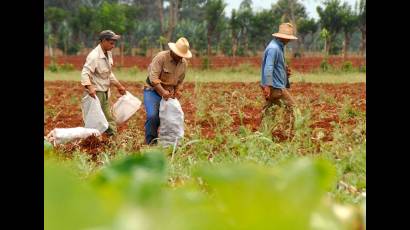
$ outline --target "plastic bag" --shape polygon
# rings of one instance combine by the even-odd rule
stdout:
[[[117,124],[121,124],[125,122],[139,109],[141,105],[141,101],[136,97],[127,91],[125,95],[121,96],[113,106],[112,108],[112,112],[114,119]]]
[[[159,141],[163,146],[167,146],[172,144],[176,144],[183,138],[184,134],[184,113],[180,104],[178,100],[171,98],[167,100],[162,99],[160,103],[159,111],[160,125],[158,133]]]
[[[45,139],[50,142],[53,143],[54,146],[60,144],[64,144],[74,140],[87,138],[88,137],[92,135],[98,136],[102,134],[96,129],[87,128],[81,127],[76,127],[74,128],[55,128],[47,135]]]
[[[83,118],[85,125],[84,127],[87,128],[97,129],[100,133],[102,133],[108,129],[109,125],[104,114],[102,110],[101,105],[97,96],[94,98],[87,94],[86,96],[82,98],[82,112]]]

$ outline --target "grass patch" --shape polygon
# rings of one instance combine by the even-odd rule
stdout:
[[[239,67],[237,69],[227,68],[215,70],[210,70],[188,69],[186,75],[185,81],[188,82],[256,82],[260,81],[260,69],[252,67],[247,68]],[[361,72],[346,72],[324,73],[320,72],[316,73],[302,73],[294,72],[291,78],[291,82],[327,83],[349,83],[366,82],[366,74]],[[133,67],[128,69],[122,69],[113,72],[119,80],[123,81],[144,82],[147,76],[147,70],[137,70]],[[80,81],[81,77],[81,71],[75,70],[76,71],[54,72],[46,70],[44,72],[44,80],[47,81],[59,80],[74,81]]]

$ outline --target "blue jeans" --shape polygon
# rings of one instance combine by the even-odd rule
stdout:
[[[157,142],[155,139],[153,142],[153,139],[158,138],[158,130],[160,123],[159,114],[159,110],[160,102],[162,98],[155,90],[151,89],[144,89],[144,104],[146,112],[145,133],[145,138],[146,144],[153,144]]]

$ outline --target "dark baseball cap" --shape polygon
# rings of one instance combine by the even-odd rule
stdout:
[[[113,31],[109,30],[105,30],[101,32],[100,31],[99,38],[101,40],[105,39],[112,40],[116,40],[120,38],[121,36],[114,33]]]

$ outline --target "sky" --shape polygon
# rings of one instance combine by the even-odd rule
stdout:
[[[308,17],[312,17],[316,19],[320,18],[319,17],[316,11],[316,7],[319,5],[324,6],[321,4],[322,0],[301,0],[300,2],[304,5],[305,5],[307,11]],[[270,9],[272,4],[277,2],[277,0],[252,0],[253,5],[252,5],[254,10],[263,9]],[[232,9],[238,9],[240,4],[243,0],[225,0],[226,4],[227,2],[227,6],[225,9],[225,15],[229,17],[231,13]],[[353,7],[354,7],[357,0],[342,0],[342,2],[346,2],[352,6]]]

